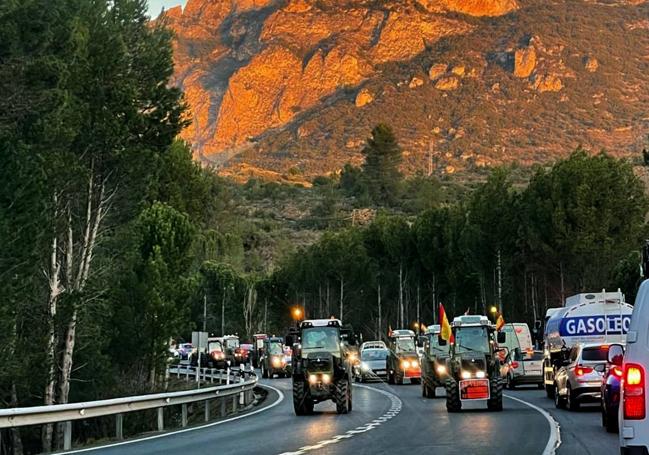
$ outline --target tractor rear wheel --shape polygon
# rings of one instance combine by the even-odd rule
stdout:
[[[503,386],[501,378],[495,378],[490,380],[490,397],[487,403],[488,410],[498,412],[503,410]]]
[[[446,407],[448,412],[459,412],[462,407],[459,392],[458,382],[453,379],[447,379],[445,386],[446,390]]]

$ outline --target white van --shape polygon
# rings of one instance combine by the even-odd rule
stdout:
[[[649,280],[645,280],[640,287],[635,304],[626,341],[626,350],[624,358],[624,371],[619,410],[619,436],[622,455],[649,454],[649,417],[646,412],[649,402],[647,375],[649,368]]]

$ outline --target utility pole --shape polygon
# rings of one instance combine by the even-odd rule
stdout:
[[[382,318],[381,297],[381,285],[379,281],[378,286],[378,291],[377,295],[378,305],[378,328],[377,339],[381,340],[383,335],[382,330]]]
[[[264,333],[267,333],[267,313],[268,303],[268,299],[266,296],[264,304]]]
[[[416,311],[417,329],[417,333],[419,336],[420,332],[421,325],[420,318],[420,287],[418,283],[417,286],[417,300]]]
[[[221,313],[221,336],[225,336],[225,308],[226,292],[226,288],[224,285],[223,292],[222,300]]]
[[[503,310],[502,305],[502,272],[501,255],[501,251],[500,246],[497,251],[497,255],[498,287],[498,305],[500,314],[502,314]]]
[[[400,262],[399,271],[399,327],[403,327],[404,316],[403,293],[403,283],[402,279],[403,271],[403,267],[401,263]]]

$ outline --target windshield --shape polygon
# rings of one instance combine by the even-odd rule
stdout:
[[[433,335],[435,336],[430,336],[429,351],[430,354],[448,354],[449,349],[448,345],[444,346],[440,346],[439,343],[439,336],[437,335]]]
[[[208,342],[208,350],[209,352],[213,352],[217,351],[218,352],[222,352],[222,346],[220,342],[216,341],[211,341],[213,342]]]
[[[239,340],[237,339],[228,339],[224,341],[226,342],[225,343],[228,348],[235,348],[239,347]]]
[[[414,340],[411,338],[398,338],[396,341],[396,347],[397,351],[401,351],[406,352],[408,351],[411,352],[416,350]]]
[[[594,347],[584,348],[582,354],[582,360],[587,361],[607,361],[608,357],[608,346],[604,347]]]
[[[302,351],[308,351],[323,350],[332,352],[339,351],[340,347],[339,338],[339,330],[334,327],[312,327],[304,330],[302,334]]]
[[[361,360],[365,361],[384,360],[387,358],[388,351],[384,349],[369,349],[367,350],[363,350],[361,354]]]
[[[269,346],[269,353],[272,355],[279,355],[283,354],[283,349],[281,344],[279,343],[271,343]]]
[[[485,327],[464,327],[460,328],[457,328],[455,334],[455,352],[459,353],[468,352],[489,352],[489,338],[487,330]]]

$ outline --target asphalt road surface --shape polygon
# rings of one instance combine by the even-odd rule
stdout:
[[[607,434],[601,426],[598,407],[588,408],[576,413],[555,409],[552,401],[546,398],[544,392],[534,389],[507,391],[506,395],[525,401],[533,406],[505,397],[503,412],[488,412],[485,406],[465,406],[463,413],[447,414],[442,389],[438,389],[439,399],[426,399],[421,396],[421,385],[390,386],[378,383],[353,387],[353,411],[347,415],[337,415],[332,402],[317,404],[314,415],[297,417],[292,408],[290,379],[261,380],[261,384],[273,387],[262,406],[253,413],[206,427],[193,429],[85,451],[102,455],[117,454],[284,454],[383,454],[410,453],[469,454],[543,454],[552,434],[550,422],[538,407],[545,410],[559,423],[561,444],[557,454],[614,454],[619,452],[616,435]]]

